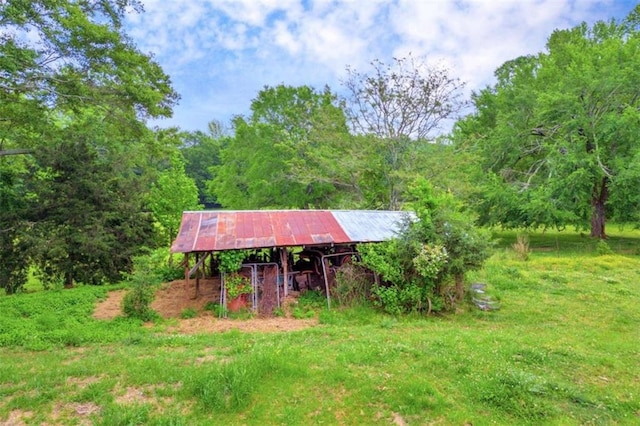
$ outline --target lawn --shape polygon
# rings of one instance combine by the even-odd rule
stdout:
[[[90,316],[94,305],[107,294],[109,287],[83,287],[71,290],[33,293],[0,298],[0,423],[17,424],[191,425],[196,424],[474,424],[640,424],[640,233],[611,229],[610,254],[587,237],[574,232],[531,234],[529,261],[519,260],[511,248],[516,233],[496,233],[500,244],[483,270],[471,274],[468,280],[486,283],[489,293],[500,302],[501,310],[486,312],[465,304],[457,313],[436,317],[392,318],[365,308],[319,310],[320,325],[300,331],[264,333],[231,332],[189,335],[169,332],[166,322],[150,326],[127,320],[97,321]]]

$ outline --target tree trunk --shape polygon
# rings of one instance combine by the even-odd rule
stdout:
[[[605,231],[606,214],[605,207],[608,197],[607,179],[605,176],[598,185],[598,183],[594,184],[594,187],[591,202],[592,209],[591,224],[591,237],[603,239],[607,238]]]
[[[460,273],[456,273],[454,277],[455,278],[456,290],[456,297],[458,302],[462,301],[463,300],[465,295],[464,280],[464,274]]]
[[[73,276],[71,272],[67,271],[66,273],[65,271],[64,287],[65,289],[69,289],[74,287],[73,280]]]

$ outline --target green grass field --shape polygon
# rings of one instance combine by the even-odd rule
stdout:
[[[162,323],[151,328],[130,320],[97,321],[90,317],[94,304],[108,293],[105,286],[0,297],[0,424],[95,424],[102,425],[285,424],[433,424],[472,425],[553,424],[640,424],[640,232],[610,228],[609,255],[590,239],[573,232],[530,234],[530,260],[520,261],[510,246],[516,241],[516,233],[497,233],[497,250],[484,269],[469,275],[469,282],[486,282],[489,293],[500,302],[501,310],[486,313],[466,304],[455,314],[438,317],[393,318],[362,308],[319,312],[320,326],[300,331],[284,333],[242,333],[237,331],[205,335],[170,334]]]

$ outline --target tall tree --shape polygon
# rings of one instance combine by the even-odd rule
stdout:
[[[569,30],[555,31],[549,39],[546,51],[536,56],[520,58],[506,63],[496,72],[498,83],[474,96],[477,113],[459,123],[458,130],[461,141],[482,153],[484,169],[488,176],[484,201],[480,206],[485,222],[514,226],[562,226],[571,224],[591,229],[592,237],[606,238],[605,225],[607,217],[622,221],[638,221],[640,170],[637,166],[640,152],[637,136],[640,130],[640,19],[640,5],[624,21],[598,22],[591,27],[584,24]]]
[[[151,215],[145,211],[135,180],[114,175],[111,165],[86,141],[65,138],[55,146],[39,149],[35,154],[39,169],[37,178],[31,181],[33,197],[28,216],[32,228],[26,237],[32,240],[30,255],[46,280],[62,282],[68,288],[76,282],[95,284],[121,279],[121,272],[131,270],[133,256],[139,253],[144,245],[150,244],[153,233]]]
[[[343,83],[348,92],[348,111],[352,126],[359,133],[376,135],[382,138],[391,139],[405,137],[415,139],[422,139],[433,136],[433,131],[437,130],[443,121],[454,118],[464,105],[460,92],[464,84],[449,75],[449,71],[443,67],[427,67],[423,62],[410,55],[404,58],[394,58],[391,66],[377,59],[372,62],[372,70],[370,74],[363,74],[351,68],[347,68],[348,77]]]
[[[177,96],[171,87],[169,78],[150,57],[138,51],[122,29],[122,19],[129,10],[142,10],[140,3],[135,0],[99,0],[77,1],[39,0],[13,0],[0,3],[0,150],[0,155],[13,148],[31,148],[46,141],[46,129],[50,124],[51,110],[74,111],[90,106],[100,106],[114,120],[133,122],[151,117],[169,116]]]
[[[25,157],[0,157],[0,289],[4,289],[6,293],[11,294],[15,293],[26,283],[28,266],[24,236],[27,226],[22,219],[27,210],[27,199],[24,195],[24,177],[26,169],[26,162]]]
[[[178,232],[183,211],[193,210],[197,210],[202,207],[198,202],[198,192],[197,187],[193,179],[186,175],[185,170],[184,160],[180,152],[176,152],[170,160],[170,167],[162,171],[152,188],[149,194],[148,200],[155,219],[161,225],[160,235],[164,244],[170,245],[172,240],[175,238]]]
[[[235,136],[226,140],[221,152],[221,165],[213,169],[215,176],[209,188],[223,206],[233,208],[258,208],[275,207],[292,208],[327,207],[334,204],[340,193],[336,185],[326,173],[316,171],[321,167],[317,153],[325,144],[336,144],[333,136],[348,135],[345,116],[329,89],[319,92],[307,86],[295,87],[281,85],[263,89],[252,103],[250,118],[237,117],[234,121]]]
[[[451,77],[447,69],[442,67],[429,68],[424,63],[410,56],[405,58],[395,58],[392,64],[388,65],[378,60],[373,61],[371,74],[361,73],[347,67],[348,77],[343,83],[348,92],[347,109],[352,127],[357,133],[376,137],[368,139],[371,146],[371,154],[374,154],[371,181],[378,183],[380,197],[371,204],[385,203],[384,207],[394,209],[400,208],[407,181],[415,177],[417,153],[422,151],[419,145],[424,143],[437,132],[446,120],[455,118],[464,105],[461,99],[461,91],[463,84],[457,79]]]
[[[193,132],[185,132],[181,134],[182,143],[180,149],[185,160],[185,168],[186,174],[194,180],[198,190],[198,202],[206,207],[212,207],[217,205],[216,197],[208,193],[207,186],[207,182],[214,178],[210,169],[220,165],[220,151],[225,138],[224,131],[220,122],[214,120],[209,123],[208,128],[208,132],[197,131]]]
[[[68,283],[76,279],[86,282],[96,282],[115,277],[119,268],[127,268],[134,250],[128,243],[145,241],[152,231],[145,217],[140,216],[140,193],[147,190],[145,183],[151,182],[148,156],[163,150],[162,141],[157,141],[144,123],[150,117],[169,116],[178,96],[173,90],[168,77],[151,57],[140,52],[123,31],[122,20],[125,14],[143,9],[137,0],[103,0],[69,1],[47,0],[14,0],[0,2],[0,151],[3,205],[7,207],[0,222],[0,259],[20,259],[25,267],[28,255],[44,269],[49,269]],[[28,172],[9,163],[8,154],[33,153]],[[91,208],[76,197],[79,189],[94,197],[97,204]],[[62,161],[73,158],[73,147],[78,147],[81,163],[63,167]],[[82,223],[72,232],[71,224],[86,217],[95,222],[95,227]],[[94,185],[105,185],[103,189],[91,186],[85,168],[96,173]],[[77,250],[80,246],[96,252],[83,257]],[[64,175],[68,186],[57,180]],[[17,276],[5,271],[5,277]],[[38,199],[37,204],[24,203]],[[71,213],[75,206],[82,210]]]

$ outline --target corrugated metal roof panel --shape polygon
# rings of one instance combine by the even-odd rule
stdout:
[[[216,211],[184,212],[179,233],[171,248],[171,252],[196,252],[259,248],[328,244],[341,244],[363,242],[383,241],[394,237],[399,228],[399,224],[408,213],[403,212],[375,211],[286,210],[264,210],[262,211]]]
[[[395,237],[400,230],[402,222],[415,216],[409,212],[389,211],[363,211],[351,210],[349,211],[333,211],[333,214],[352,241],[361,242],[373,242],[389,240]]]

